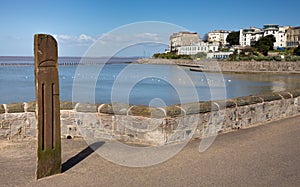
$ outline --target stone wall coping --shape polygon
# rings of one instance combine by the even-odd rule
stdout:
[[[0,114],[5,113],[5,109],[3,104],[0,104]]]
[[[225,100],[208,101],[195,103],[189,103],[178,105],[180,104],[175,105],[157,108],[150,107],[146,106],[125,104],[121,103],[105,104],[100,104],[80,103],[64,101],[60,101],[60,110],[72,110],[77,112],[92,113],[100,113],[112,115],[127,115],[149,117],[157,118],[172,117],[177,117],[196,114],[222,110],[228,108],[233,108],[241,106],[251,105],[261,103],[268,102],[285,99],[295,98],[300,96],[300,90],[292,90],[290,91],[278,92],[267,94],[263,94],[246,96]],[[14,113],[35,112],[36,106],[35,100],[31,102],[21,103],[0,104],[0,114],[9,113]]]
[[[288,92],[289,93],[295,98],[300,96],[300,90],[295,90]]]
[[[6,104],[6,113],[21,113],[25,112],[25,104],[23,103],[12,103],[10,104]]]

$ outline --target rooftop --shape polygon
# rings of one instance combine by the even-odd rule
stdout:
[[[214,30],[212,31],[208,33],[230,33],[230,31],[224,30]]]
[[[279,29],[279,25],[273,24],[268,24],[264,25],[264,28],[262,29],[267,30],[278,30]]]

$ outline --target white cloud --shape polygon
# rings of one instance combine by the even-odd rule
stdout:
[[[163,41],[163,39],[159,34],[153,33],[141,33],[135,34],[137,33],[132,34],[120,33],[122,34],[110,33],[106,33],[101,35],[97,38],[100,40],[96,41],[103,44],[110,44],[110,45],[114,43],[116,44],[119,43],[133,43],[150,42],[159,42]]]
[[[78,50],[83,51],[82,53],[95,43],[91,55],[109,56],[113,53],[120,52],[117,50],[122,50],[122,53],[130,50],[134,57],[135,56],[144,55],[144,52],[153,49],[156,53],[161,44],[168,43],[168,36],[163,35],[151,32],[136,32],[132,33],[128,32],[119,33],[115,32],[111,32],[109,33],[105,33],[95,36],[91,36],[87,34],[83,33],[79,35],[74,36],[74,35],[61,34],[53,35],[57,40],[60,46],[62,51],[67,50],[71,50],[75,51]],[[142,44],[144,43],[153,43],[153,46],[151,48],[150,44]],[[159,42],[159,45],[155,44]],[[138,53],[142,51],[142,54]]]
[[[58,34],[60,35],[53,35],[60,44],[65,45],[73,45],[88,46],[92,44],[92,43],[96,41],[93,37],[86,34],[82,34],[78,36],[75,36],[63,34]]]
[[[102,34],[97,37],[93,37],[86,34],[80,34],[79,36],[75,36],[64,34],[58,34],[53,35],[60,44],[65,45],[74,45],[87,46],[92,44],[97,41],[98,42],[102,44],[108,44],[110,45],[120,43],[133,43],[138,42],[136,43],[145,42],[150,42],[148,41],[158,42],[162,41],[162,37],[155,33],[138,33],[131,34],[123,33],[119,34],[113,33],[105,33],[103,34]],[[96,40],[99,39],[98,41]]]
[[[58,35],[58,39],[65,40],[69,40],[73,39],[73,37],[68,35]]]
[[[142,34],[137,34],[136,37],[142,39],[153,41],[157,41],[159,39],[159,35],[155,33],[140,33]]]
[[[85,34],[81,34],[78,38],[79,41],[93,41],[94,43],[95,39],[90,36],[89,36]]]

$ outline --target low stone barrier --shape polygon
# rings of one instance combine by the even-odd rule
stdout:
[[[139,106],[120,104],[87,104],[67,102],[61,102],[61,136],[67,138],[81,137],[90,138],[98,138],[110,140],[117,140],[125,142],[130,142],[153,145],[159,145],[186,140],[192,138],[199,138],[210,135],[215,132],[221,133],[237,129],[241,129],[271,121],[296,115],[300,113],[300,89],[288,92],[281,92],[264,95],[259,95],[243,97],[220,101],[213,101],[176,105],[160,108],[153,108],[145,106]],[[15,141],[22,140],[23,138],[36,136],[36,127],[35,102],[27,103],[0,104],[0,139],[9,139]]]
[[[157,64],[176,65],[196,67],[201,67],[205,71],[215,71],[220,72],[218,71],[231,72],[274,72],[279,73],[277,72],[288,73],[300,73],[300,62],[272,61],[228,61],[206,60],[196,60],[174,59],[151,59],[138,59],[136,63],[145,64]]]

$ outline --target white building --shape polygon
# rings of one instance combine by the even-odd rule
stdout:
[[[208,42],[218,42],[222,44],[224,46],[229,43],[226,42],[226,39],[230,32],[229,31],[221,30],[214,30],[216,31],[209,32],[208,35]]]
[[[273,35],[275,37],[276,41],[274,44],[274,48],[281,48],[286,47],[287,38],[286,33],[289,28],[288,26],[282,26],[271,24],[267,24],[269,25],[264,25],[264,29],[263,27],[264,32],[264,36],[271,35]]]
[[[264,35],[264,34],[263,30],[255,27],[251,27],[248,29],[240,29],[240,36],[239,40],[241,47],[250,46],[254,43],[259,40],[259,38],[263,37]]]
[[[178,48],[178,55],[194,55],[201,52],[207,53],[210,52],[215,52],[219,50],[219,43],[214,43],[202,42],[198,42],[200,43],[195,43],[191,45],[182,46]]]
[[[222,52],[220,51],[218,52],[213,52],[207,53],[207,58],[210,59],[228,59],[231,54],[233,54],[233,51],[226,52]]]
[[[249,46],[250,46],[260,39],[262,37],[269,36],[267,35],[272,35],[275,37],[276,41],[277,42],[274,42],[274,49],[286,47],[287,39],[286,33],[289,28],[290,27],[285,26],[281,27],[279,25],[271,24],[267,24],[266,26],[265,24],[263,29],[252,27],[251,27],[248,29],[240,29],[240,44],[242,47]]]

